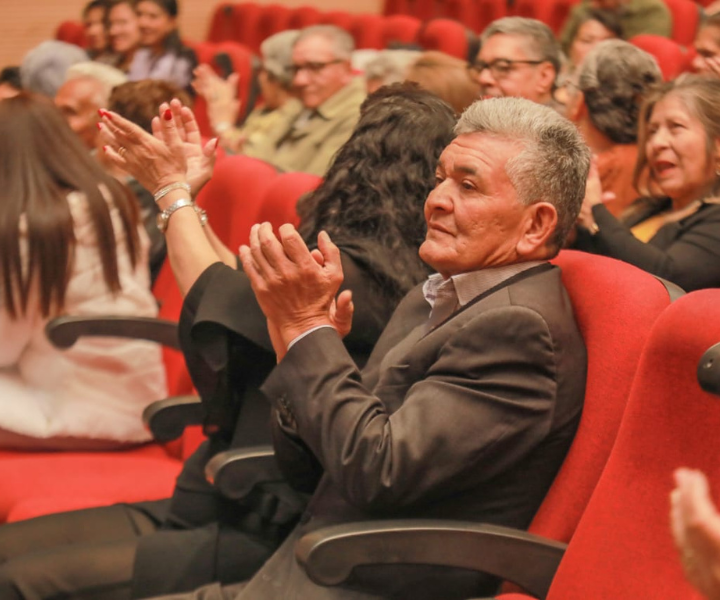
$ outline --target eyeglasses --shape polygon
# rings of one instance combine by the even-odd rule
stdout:
[[[494,60],[489,63],[481,60],[476,61],[468,64],[467,67],[471,74],[475,76],[480,76],[485,69],[489,69],[492,76],[496,79],[501,79],[509,75],[514,68],[514,65],[519,64],[537,65],[547,61],[541,60],[513,60],[500,58]]]
[[[336,59],[326,62],[309,62],[302,64],[294,64],[286,67],[286,72],[293,77],[303,70],[305,70],[313,74],[318,73],[330,65],[345,62],[345,59]]]

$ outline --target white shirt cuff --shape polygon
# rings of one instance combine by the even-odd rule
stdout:
[[[323,328],[328,328],[335,329],[330,325],[319,325],[308,330],[304,332],[295,338],[288,344],[287,349],[288,351],[299,341],[313,332]]]

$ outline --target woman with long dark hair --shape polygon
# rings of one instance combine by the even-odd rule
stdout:
[[[147,268],[147,239],[139,233],[137,205],[126,189],[106,174],[87,152],[50,100],[23,93],[0,103],[0,336],[3,340],[0,352],[0,447],[38,449],[97,449],[147,441],[149,437],[142,424],[141,412],[147,404],[165,395],[164,376],[160,354],[152,344],[130,341],[86,340],[67,351],[54,350],[45,338],[44,327],[49,319],[62,314],[81,315],[109,313],[154,316],[158,310],[150,292]]]

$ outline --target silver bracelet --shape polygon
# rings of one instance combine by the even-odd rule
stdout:
[[[183,198],[174,203],[157,215],[156,225],[161,233],[165,233],[167,229],[171,215],[175,213],[178,210],[185,207],[192,207],[197,215],[201,226],[204,227],[207,223],[207,216],[206,211],[199,207],[189,199]]]
[[[181,189],[185,190],[189,194],[191,193],[191,189],[189,184],[185,182],[175,182],[164,187],[154,194],[154,199],[156,204],[170,192],[174,190]]]

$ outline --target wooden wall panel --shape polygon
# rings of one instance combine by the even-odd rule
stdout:
[[[53,38],[58,24],[64,20],[78,19],[86,0],[0,0],[0,67],[19,63],[26,52],[44,40]],[[184,37],[197,40],[204,39],[212,11],[217,2],[210,0],[180,0],[181,4],[180,26]],[[312,5],[321,10],[342,10],[358,13],[363,12],[380,13],[383,0],[284,0],[255,0],[261,4],[278,3],[293,7],[304,5]]]

